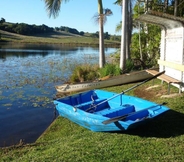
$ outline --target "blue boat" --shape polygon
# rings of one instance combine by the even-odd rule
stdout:
[[[136,127],[140,124],[147,122],[147,121],[156,117],[160,115],[169,110],[169,108],[163,105],[166,103],[158,104],[154,103],[140,98],[127,95],[120,93],[120,94],[102,90],[92,90],[76,94],[55,100],[54,101],[56,108],[61,116],[67,118],[73,122],[78,124],[92,131],[99,132],[122,131],[128,130],[128,129]]]

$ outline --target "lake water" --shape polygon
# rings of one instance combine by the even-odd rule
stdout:
[[[0,147],[8,146],[16,144],[22,141],[25,143],[33,143],[46,129],[54,120],[58,116],[56,115],[53,103],[53,99],[57,93],[54,86],[67,81],[68,77],[77,64],[84,63],[98,63],[98,58],[99,52],[98,48],[86,47],[68,47],[60,45],[22,44],[4,44],[0,46]],[[118,49],[114,48],[106,48],[105,51],[106,55],[113,53]]]

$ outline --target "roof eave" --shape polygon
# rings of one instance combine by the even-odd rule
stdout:
[[[167,29],[177,28],[183,26],[184,26],[183,23],[184,25],[184,19],[179,17],[175,17],[175,16],[163,13],[153,11],[150,11],[146,12],[147,13],[141,15],[137,18],[134,20],[137,21],[144,22],[157,25],[163,27],[165,27]]]

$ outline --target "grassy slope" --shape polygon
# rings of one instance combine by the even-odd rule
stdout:
[[[81,36],[68,33],[64,32],[55,32],[44,34],[36,35],[32,36],[28,36],[17,34],[12,33],[0,30],[3,42],[8,42],[25,43],[56,43],[72,45],[72,44],[77,45],[98,45],[98,43],[99,39],[86,36]],[[105,40],[105,45],[109,45],[107,46],[114,45],[120,45],[120,42],[115,41]]]
[[[39,139],[34,144],[0,149],[0,153],[1,161],[60,161],[64,162],[83,161],[93,161],[97,162],[108,161],[116,162],[129,161],[184,161],[184,156],[183,152],[184,148],[184,125],[183,127],[184,119],[184,93],[179,96],[167,99],[168,98],[161,98],[160,96],[167,93],[167,84],[147,91],[146,88],[152,86],[152,81],[151,81],[129,92],[130,95],[136,95],[149,100],[159,103],[168,102],[167,106],[171,108],[171,110],[153,121],[128,132],[114,133],[96,133],[88,130],[73,123],[68,120],[61,117],[58,117]],[[118,93],[132,86],[132,84],[126,85],[108,88],[106,90],[118,92]],[[171,86],[171,93],[175,93],[179,90]],[[155,84],[160,83],[160,81],[156,80]]]

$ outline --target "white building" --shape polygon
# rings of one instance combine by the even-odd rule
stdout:
[[[181,84],[172,84],[175,86],[179,88],[183,91],[184,91],[184,18],[177,17],[163,13],[159,13],[154,11],[149,11],[144,14],[139,16],[136,20],[139,21],[143,22],[157,25],[161,27],[161,39],[160,54],[160,58],[158,61],[159,66],[159,70],[161,71],[165,70],[165,74],[171,77],[180,81],[181,81]]]

